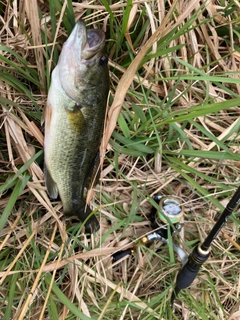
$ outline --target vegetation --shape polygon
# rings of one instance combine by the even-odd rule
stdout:
[[[0,100],[2,111],[0,121],[0,195],[0,318],[4,320],[15,319],[202,319],[240,319],[239,286],[240,215],[239,210],[232,216],[214,241],[210,257],[190,288],[181,292],[171,313],[169,303],[177,272],[182,264],[169,248],[160,242],[153,243],[150,247],[138,246],[135,254],[113,264],[111,254],[120,249],[130,248],[143,236],[152,231],[148,218],[152,205],[151,197],[155,194],[180,196],[185,202],[184,228],[174,240],[189,254],[197,242],[204,240],[214,224],[214,220],[221,212],[240,183],[240,108],[240,81],[239,77],[240,59],[240,6],[238,1],[231,0],[153,1],[83,1],[57,0],[41,1],[8,0],[0,2]],[[84,19],[89,27],[102,29],[106,32],[111,82],[109,109],[102,146],[101,179],[96,188],[88,192],[88,199],[101,223],[101,231],[90,237],[82,233],[82,225],[78,220],[64,218],[60,201],[50,202],[46,192],[43,177],[43,140],[44,132],[41,119],[50,83],[50,74],[58,60],[62,45],[78,18]]]

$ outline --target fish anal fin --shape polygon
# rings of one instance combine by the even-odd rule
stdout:
[[[99,168],[100,162],[100,155],[99,150],[94,158],[89,171],[89,174],[86,181],[85,186],[87,189],[92,188],[94,188],[97,184],[99,180],[101,171],[100,170],[100,166]]]
[[[50,198],[52,199],[56,199],[58,196],[58,190],[57,185],[53,179],[52,178],[45,164],[44,172],[45,184],[46,184],[47,192]]]

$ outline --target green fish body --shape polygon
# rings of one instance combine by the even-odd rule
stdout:
[[[100,30],[87,30],[83,21],[79,20],[64,45],[57,65],[52,73],[51,82],[44,116],[45,120],[45,138],[44,143],[45,165],[45,180],[48,193],[51,198],[56,199],[59,193],[63,206],[64,214],[68,216],[77,216],[83,222],[91,212],[84,199],[84,188],[88,188],[95,168],[98,162],[100,141],[102,137],[109,86],[109,74],[105,49],[105,34]],[[98,221],[93,214],[88,219],[85,225],[86,232],[96,232],[99,227]]]

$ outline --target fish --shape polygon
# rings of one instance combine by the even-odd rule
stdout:
[[[51,81],[44,113],[45,128],[44,149],[44,178],[49,197],[56,200],[59,195],[62,202],[64,215],[69,216],[77,216],[81,222],[85,222],[85,233],[95,233],[99,228],[99,222],[86,202],[84,192],[91,187],[99,164],[99,149],[103,133],[109,89],[109,80],[108,57],[106,53],[105,34],[101,29],[87,29],[83,20],[79,19],[76,23],[70,35],[64,44],[57,64],[52,72]]]

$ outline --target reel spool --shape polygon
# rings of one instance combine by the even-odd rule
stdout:
[[[171,234],[177,233],[182,229],[183,225],[180,221],[184,214],[184,203],[182,199],[176,196],[170,195],[172,196],[166,196],[154,195],[153,200],[157,203],[158,207],[157,209],[153,206],[150,217],[151,223],[152,228],[157,230],[155,232],[159,233],[161,237],[167,239],[168,235],[167,234],[167,226],[170,225],[170,230]]]

